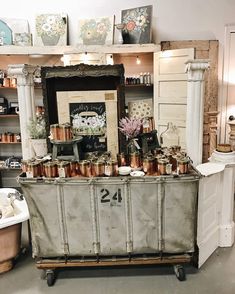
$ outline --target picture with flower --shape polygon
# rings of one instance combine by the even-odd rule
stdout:
[[[67,17],[64,13],[63,15],[59,14],[40,14],[36,16],[36,25],[35,23],[36,31],[35,36],[34,45],[40,46],[44,45],[46,46],[67,45]]]
[[[137,44],[151,43],[151,34],[152,12],[152,5],[148,5],[150,6],[137,7],[132,9],[122,10],[122,23],[124,24],[123,35],[124,43]]]
[[[109,45],[113,44],[113,33],[114,17],[101,17],[103,18],[81,19],[78,22],[78,42],[79,44],[90,45]]]

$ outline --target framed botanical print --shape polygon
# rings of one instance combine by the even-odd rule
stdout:
[[[34,45],[37,46],[60,46],[67,45],[67,15],[65,14],[56,14],[50,13],[52,14],[38,14],[36,17],[36,25],[35,23],[36,29],[34,39]]]
[[[93,18],[89,19],[79,19],[78,24],[78,44],[89,45],[109,45],[113,44],[113,36],[114,20],[114,16],[110,17]]]
[[[151,43],[151,37],[152,15],[152,5],[148,5],[150,6],[144,6],[130,9],[122,10],[121,18],[124,25],[123,33],[123,37],[124,43],[128,44],[138,44]]]

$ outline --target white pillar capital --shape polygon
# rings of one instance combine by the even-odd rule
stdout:
[[[185,70],[188,74],[188,81],[194,81],[192,82],[199,81],[203,81],[204,77],[204,74],[205,70],[209,68],[209,60],[195,59],[197,60],[189,60],[184,64],[186,64],[186,68]]]
[[[25,64],[10,64],[8,67],[8,76],[14,76],[17,80],[17,85],[20,86],[30,86],[34,84],[34,75],[38,69],[38,67],[36,66]]]

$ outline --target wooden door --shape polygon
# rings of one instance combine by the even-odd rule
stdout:
[[[185,149],[186,139],[185,137],[186,125],[187,91],[187,75],[185,72],[185,62],[190,59],[194,59],[194,48],[170,50],[154,53],[154,117],[159,136],[166,128],[168,122],[171,122],[178,127],[180,138],[180,145]]]
[[[197,236],[197,245],[199,250],[198,263],[198,267],[201,267],[203,264],[217,248],[219,245],[219,216],[220,208],[221,186],[221,173],[216,173],[204,178],[200,179],[199,187],[198,200],[198,213]]]

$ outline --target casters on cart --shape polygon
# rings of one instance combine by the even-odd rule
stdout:
[[[49,270],[43,270],[42,274],[41,272],[41,277],[42,279],[46,279],[47,280],[47,284],[49,287],[53,286],[56,278],[55,275],[55,271],[51,269]]]
[[[176,276],[179,281],[185,281],[186,278],[185,271],[182,265],[174,265],[174,271]]]

